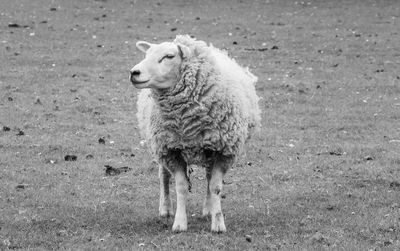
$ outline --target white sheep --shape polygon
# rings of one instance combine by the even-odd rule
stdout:
[[[172,202],[169,195],[169,181],[172,173],[175,177],[177,206],[172,231],[187,231],[187,218],[186,205],[188,190],[190,185],[189,174],[190,165],[203,166],[206,170],[206,177],[208,182],[206,198],[203,205],[203,215],[211,214],[212,221],[211,228],[213,232],[226,232],[220,199],[223,179],[224,174],[235,162],[242,151],[246,140],[254,129],[260,122],[260,112],[255,87],[256,77],[247,69],[240,66],[224,52],[204,42],[193,39],[186,35],[180,35],[172,42],[166,42],[159,44],[153,44],[142,41],[136,43],[137,48],[146,53],[145,59],[132,68],[130,79],[134,86],[141,89],[137,102],[138,110],[137,117],[141,134],[145,139],[154,157],[159,164],[160,196],[159,212],[161,216],[173,215]]]

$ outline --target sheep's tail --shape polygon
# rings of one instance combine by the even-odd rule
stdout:
[[[261,125],[261,112],[259,106],[259,102],[261,98],[256,95],[255,91],[255,87],[258,80],[258,77],[251,73],[248,66],[244,68],[244,73],[250,78],[249,82],[253,85],[254,89],[253,88],[254,92],[252,96],[251,98],[250,96],[251,104],[251,118],[249,126],[249,130],[250,129],[256,133],[260,133]]]
[[[253,85],[256,85],[257,80],[258,82],[258,77],[257,77],[253,74],[250,72],[249,67],[247,67],[243,70],[245,70],[246,76],[247,74],[250,78]]]

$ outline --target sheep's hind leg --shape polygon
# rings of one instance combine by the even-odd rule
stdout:
[[[211,227],[211,231],[219,233],[226,232],[226,226],[225,228],[224,218],[221,207],[221,195],[222,187],[224,172],[223,168],[216,162],[211,172],[211,177],[209,187],[210,192],[211,212],[211,221],[212,219]]]
[[[180,167],[178,167],[175,172],[176,192],[176,197],[177,201],[176,212],[172,230],[177,232],[186,231],[187,229],[187,215],[186,208],[188,189],[188,180],[184,168]]]
[[[205,201],[204,199],[202,214],[203,216],[207,216],[211,214],[211,199],[210,184],[211,174],[211,170],[208,166],[206,169],[206,171],[207,187],[206,196]]]
[[[159,170],[160,190],[159,213],[160,217],[166,217],[173,216],[173,210],[172,201],[169,192],[169,183],[171,175],[172,174],[161,165],[159,165]]]

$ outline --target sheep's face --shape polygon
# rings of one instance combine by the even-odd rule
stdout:
[[[185,46],[169,42],[165,42],[160,44],[153,44],[142,41],[136,43],[137,48],[146,54],[144,60],[143,60],[132,68],[130,72],[131,74],[130,79],[136,88],[145,88],[164,89],[172,87],[179,81],[180,75],[180,66],[183,60],[187,55],[189,49]]]

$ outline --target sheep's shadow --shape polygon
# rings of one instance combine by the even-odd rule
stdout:
[[[250,214],[244,212],[239,214],[230,214],[229,218],[225,219],[228,232],[232,233],[235,235],[242,235],[248,232],[249,228],[254,229],[264,229],[273,226],[273,228],[280,229],[283,231],[290,225],[294,223],[294,218],[287,215],[282,215],[281,213],[272,215],[268,215],[263,212],[254,212]],[[153,216],[147,216],[143,218],[138,217],[132,218],[122,224],[110,223],[110,228],[109,229],[110,233],[122,236],[142,235],[151,236],[157,236],[161,233],[167,234],[175,234],[172,230],[172,228],[174,217],[162,217],[155,215]],[[187,233],[211,233],[211,216],[206,216],[188,216],[188,228]]]
[[[57,221],[47,218],[39,221],[35,221],[32,227],[36,229],[56,232],[63,229],[68,229],[72,232],[79,231],[83,229],[111,235],[121,237],[144,236],[158,236],[162,233],[167,235],[174,234],[172,228],[174,217],[162,217],[158,216],[156,210],[145,210],[129,205],[114,204],[112,203],[101,209],[74,207],[68,207],[69,214],[64,215],[67,217],[58,217]],[[263,229],[269,226],[274,226],[277,228],[286,228],[291,225],[295,224],[296,219],[301,218],[302,213],[298,212],[293,215],[294,210],[288,210],[278,211],[274,213],[268,214],[262,209],[256,211],[244,210],[232,210],[226,209],[225,223],[229,232],[235,235],[242,234],[250,229]],[[188,233],[211,233],[211,217],[197,214],[193,215],[188,214]]]
[[[128,236],[134,234],[158,235],[163,232],[166,233],[173,233],[172,228],[174,217],[161,217],[156,215],[153,217],[150,216],[145,218],[135,218],[130,220],[126,222],[122,225],[118,224],[110,224],[111,228],[109,229],[111,233],[117,233]],[[211,228],[211,218],[208,216],[196,216],[192,217],[188,217],[188,232],[198,232],[209,231]]]

